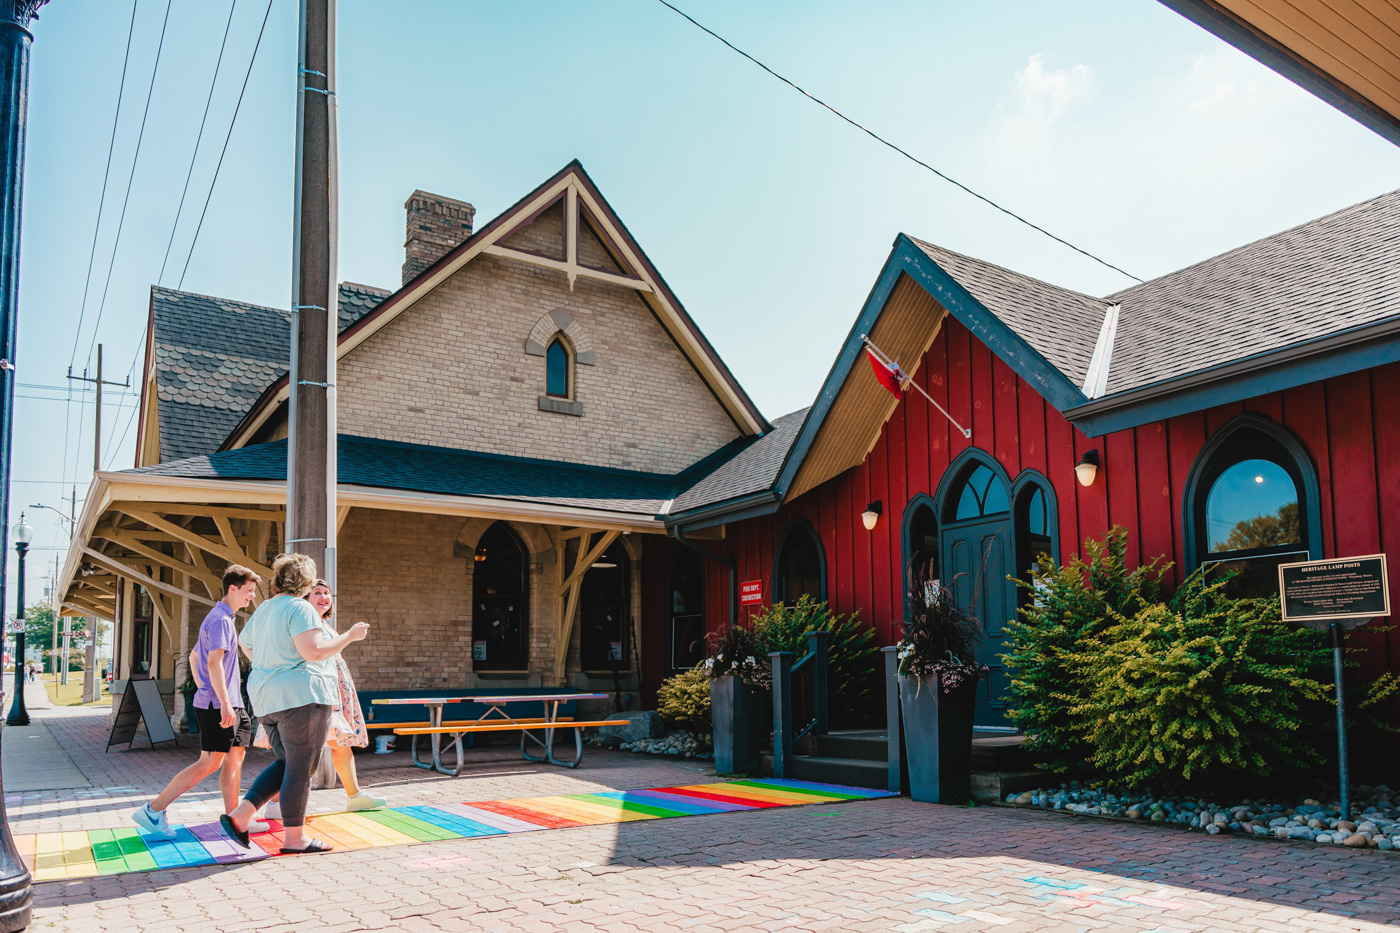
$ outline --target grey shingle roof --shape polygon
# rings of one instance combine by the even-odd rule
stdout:
[[[736,452],[708,470],[702,470],[698,479],[683,484],[683,490],[675,499],[670,510],[671,515],[733,499],[771,488],[779,473],[786,457],[796,439],[809,409],[803,409],[773,420],[773,429],[761,437],[752,439],[738,447]]]
[[[1077,386],[1082,385],[1106,312],[1107,302],[1103,299],[1067,289],[910,237],[921,249],[983,305]]]
[[[1400,190],[1380,196],[1109,296],[1122,305],[1108,383],[1108,394],[1125,391],[1400,315]]]
[[[160,458],[162,462],[214,452],[266,388],[288,370],[289,362],[289,311],[163,288],[152,288],[154,359],[160,428]],[[342,331],[374,308],[390,292],[350,283],[340,285],[339,326]]]
[[[1110,363],[1106,397],[1400,316],[1400,190],[1383,195],[1102,298],[1075,292],[914,239],[927,255],[1073,383],[1082,385],[1108,305],[1121,305]]]
[[[448,495],[486,497],[656,516],[675,491],[675,477],[558,462],[441,448],[341,435],[338,444],[338,475],[341,483],[371,487]],[[228,451],[196,456],[128,471],[146,475],[229,480],[285,480],[287,455],[285,439]]]

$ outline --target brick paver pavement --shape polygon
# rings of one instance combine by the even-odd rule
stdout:
[[[1166,829],[999,808],[952,808],[889,799],[577,828],[210,867],[117,875],[37,885],[34,929],[91,933],[132,930],[222,933],[295,930],[514,931],[579,930],[693,930],[702,933],[767,930],[1144,931],[1373,931],[1400,924],[1400,860],[1385,853],[1192,834]],[[359,757],[363,777],[398,805],[635,788],[713,780],[702,763],[590,750],[576,772],[522,762],[511,747],[479,750],[473,769],[457,780],[407,768],[405,755]],[[105,752],[105,715],[85,710],[41,709],[30,712],[46,723],[93,782],[93,790],[9,795],[6,804],[16,833],[127,825],[129,812],[194,755],[189,738],[182,749]],[[174,818],[208,820],[220,806],[212,779],[207,790],[178,804]],[[339,789],[313,792],[313,808],[335,810],[345,798]]]

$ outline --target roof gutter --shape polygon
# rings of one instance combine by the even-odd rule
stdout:
[[[781,493],[771,487],[761,491],[691,511],[666,516],[668,531],[682,529],[693,531],[774,512],[781,504]]]

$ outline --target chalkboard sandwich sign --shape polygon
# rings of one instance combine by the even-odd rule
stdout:
[[[1348,630],[1374,618],[1391,615],[1385,554],[1280,564],[1278,568],[1283,620],[1325,630],[1334,622]]]

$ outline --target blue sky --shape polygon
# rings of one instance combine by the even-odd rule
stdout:
[[[653,0],[339,2],[341,279],[394,287],[402,260],[403,201],[415,187],[473,202],[482,224],[573,158],[579,158],[764,413],[771,418],[810,403],[897,233],[906,232],[1076,289],[1106,294],[1128,281],[1003,216],[880,146],[746,62]],[[958,179],[1138,276],[1151,277],[1397,187],[1400,151],[1152,0],[1085,2],[681,2],[677,5],[833,105]],[[56,0],[34,26],[21,283],[19,382],[61,386],[74,347],[131,9],[128,0]],[[229,6],[225,0],[174,0],[119,246],[112,248],[166,2],[139,0],[127,85],[75,367],[84,368],[110,261],[112,275],[96,336],[105,346],[109,378],[128,374],[165,254]],[[289,304],[296,2],[276,0],[183,288],[272,306]],[[91,475],[92,408],[23,396],[18,399],[13,511],[36,501],[63,508],[60,481],[76,482],[80,498]],[[163,284],[177,284],[267,2],[239,0],[203,141]],[[104,464],[113,469],[132,465],[134,395],[108,395]],[[67,533],[56,515],[30,510],[39,535],[27,575],[34,596]],[[63,398],[61,391],[20,388],[20,395]]]

